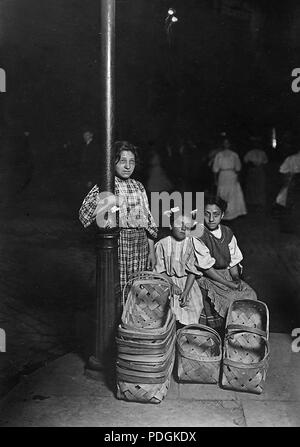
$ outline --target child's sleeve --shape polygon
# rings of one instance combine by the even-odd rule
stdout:
[[[212,168],[213,173],[218,173],[220,169],[219,157],[219,153],[218,155],[217,153],[213,161]]]
[[[196,270],[199,276],[199,270],[206,270],[212,267],[215,263],[215,259],[212,257],[208,248],[200,239],[192,238],[193,256],[190,257],[188,265],[192,274]]]
[[[238,246],[237,241],[234,235],[233,236],[229,244],[228,244],[230,252],[231,257],[231,261],[229,265],[229,268],[233,267],[241,262],[243,258],[243,256]]]
[[[154,272],[158,273],[162,273],[167,271],[166,267],[166,263],[164,250],[162,245],[160,241],[155,244],[156,264],[154,270]]]
[[[90,191],[85,198],[83,202],[79,211],[79,219],[82,224],[85,228],[89,226],[95,219],[96,218],[95,213],[97,206],[98,203],[99,189],[97,185],[95,185]]]
[[[281,165],[279,171],[282,174],[288,174],[288,173],[292,172],[291,163],[291,161],[290,157],[287,157]]]
[[[147,222],[146,230],[153,239],[157,238],[158,230],[158,228],[152,214],[150,210],[148,198],[144,187],[141,182],[137,182],[140,188],[141,193],[144,206],[144,216]]]

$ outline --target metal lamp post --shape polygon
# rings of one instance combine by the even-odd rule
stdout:
[[[86,368],[87,375],[97,378],[97,374],[110,367],[114,356],[114,338],[120,312],[120,295],[118,253],[118,230],[97,228],[96,240],[97,257],[96,272],[96,304],[95,327],[94,353],[89,359]],[[114,92],[115,20],[115,0],[101,0],[101,102],[101,115],[100,120],[101,142],[102,162],[99,168],[99,178],[98,182],[99,190],[114,193],[115,158],[113,146],[114,140],[114,106],[115,96]]]

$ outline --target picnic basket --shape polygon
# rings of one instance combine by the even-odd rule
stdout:
[[[264,302],[245,299],[246,300],[236,300],[231,303],[229,307],[226,319],[226,323],[223,356],[223,363],[221,385],[225,388],[259,394],[263,392],[264,385],[269,364],[269,313],[268,308]]]
[[[157,404],[161,403],[166,396],[170,385],[171,376],[174,364],[172,361],[164,378],[160,378],[160,383],[138,383],[136,379],[134,382],[130,382],[123,380],[117,381],[117,398],[129,401],[136,402],[146,403]]]
[[[179,381],[183,382],[206,383],[219,383],[220,367],[222,356],[222,350],[221,339],[218,333],[213,329],[207,326],[198,324],[188,325],[177,331],[177,376]]]
[[[122,326],[126,329],[134,328],[135,329],[163,329],[168,315],[167,310],[170,308],[171,284],[163,275],[145,271],[132,274],[124,288],[122,300],[123,310],[121,318]]]
[[[268,339],[269,337],[269,311],[267,306],[264,302],[256,300],[244,299],[239,299],[232,302],[229,307],[226,319],[226,333],[237,330],[247,331],[249,329],[255,330],[255,333],[262,335]]]
[[[171,309],[170,303],[172,288],[170,282],[161,275],[150,272],[139,272],[130,277],[123,291],[123,309],[121,319],[116,338],[117,350],[116,370],[117,388],[117,398],[135,402],[152,403],[160,403],[166,395],[169,388],[171,375],[174,366],[175,356],[176,321]]]
[[[116,338],[117,350],[119,354],[125,353],[126,354],[162,354],[167,351],[169,347],[174,341],[176,334],[176,321],[170,309],[169,311],[169,323],[167,326],[165,334],[160,334],[159,337],[155,334],[140,332],[130,332],[119,326]]]
[[[239,391],[243,391],[258,394],[262,393],[269,363],[269,342],[266,337],[256,333],[252,330],[250,331],[239,331],[231,332],[225,336],[224,344],[223,357],[222,379],[221,381],[222,387]]]

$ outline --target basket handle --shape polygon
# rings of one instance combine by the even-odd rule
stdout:
[[[233,361],[227,358],[223,358],[222,362],[224,367],[224,365],[228,366],[237,367],[237,366],[242,369],[256,369],[259,367],[264,366],[264,365],[268,359],[269,355],[269,354],[268,350],[267,353],[263,360],[259,361],[261,362],[250,364],[245,364],[241,362]]]
[[[178,336],[180,336],[182,331],[186,330],[187,329],[202,329],[208,332],[209,332],[217,338],[220,343],[221,341],[221,339],[219,334],[217,331],[210,327],[202,324],[189,324],[191,325],[187,325],[177,331]]]
[[[248,302],[252,304],[253,304],[253,300],[247,299],[238,299],[233,301],[232,301],[229,306],[226,318],[225,324],[226,328],[230,323],[229,323],[232,311],[232,309],[238,300],[239,301]],[[265,302],[264,302],[260,300],[255,300],[255,303],[257,303],[263,307],[265,311],[266,315],[266,321],[267,319],[266,325],[266,329],[265,334],[266,332],[266,337],[268,337],[269,329],[269,311],[268,307]]]
[[[223,354],[223,358],[222,360],[224,365],[235,367],[238,365],[238,367],[246,369],[251,369],[259,367],[264,365],[269,358],[270,352],[270,347],[268,339],[264,339],[265,342],[266,352],[264,359],[257,363],[253,364],[246,364],[241,362],[237,362],[232,360],[227,357],[225,357],[227,351],[226,348],[226,344]],[[230,334],[225,335],[225,342],[229,338]],[[240,331],[243,332],[245,331]]]
[[[221,340],[220,336],[214,329],[204,325],[200,324],[191,324],[193,325],[188,325],[182,328],[177,331],[177,346],[179,351],[184,357],[189,358],[183,350],[180,345],[180,344],[179,340],[183,333],[186,329],[201,329],[207,331],[205,332],[209,332],[212,338],[216,343],[220,345],[220,353],[221,351]]]
[[[155,278],[160,280],[170,287],[170,295],[171,293],[171,285],[169,281],[162,275],[161,274],[150,271],[140,271],[134,273],[130,275],[126,284],[123,289],[122,296],[122,307],[124,306],[126,299],[125,300],[125,295],[127,290],[127,286],[135,280],[142,279],[146,277],[146,276],[150,276],[154,279]]]
[[[258,328],[253,328],[245,325],[239,324],[230,324],[226,327],[226,331],[229,333],[230,331],[231,333],[236,332],[248,332],[263,336],[263,337],[267,338],[267,332],[262,330]]]
[[[188,356],[186,352],[184,351],[180,345],[179,340],[181,336],[183,331],[186,329],[202,329],[206,331],[207,332],[209,332],[214,341],[219,344],[220,348],[220,352],[219,354],[214,360],[218,361],[221,359],[222,355],[222,347],[221,338],[219,334],[212,328],[201,324],[190,324],[192,325],[188,325],[177,331],[177,348],[182,356],[189,359],[193,360],[193,356]]]

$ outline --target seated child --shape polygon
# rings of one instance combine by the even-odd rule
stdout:
[[[214,262],[211,258],[208,250],[201,241],[189,236],[190,231],[193,227],[193,223],[190,217],[180,215],[177,219],[171,213],[171,235],[159,240],[155,245],[155,250],[157,262],[154,271],[163,275],[172,283],[174,296],[172,300],[172,309],[178,322],[184,325],[199,323],[199,319],[203,308],[203,303],[201,291],[198,283],[194,280],[199,277],[203,274],[196,268],[195,250],[194,245],[197,247],[198,257],[197,265],[207,270]]]
[[[225,319],[228,308],[231,302],[237,299],[257,299],[256,293],[248,284],[241,280],[238,266],[243,258],[242,254],[237,244],[237,241],[230,228],[221,224],[226,208],[226,202],[214,195],[205,195],[204,200],[204,231],[201,239],[208,249],[211,257],[213,261],[208,268],[199,267],[203,275],[197,281],[200,286],[202,292],[204,303],[204,309],[200,319],[200,323],[213,327],[221,332],[224,328]]]

